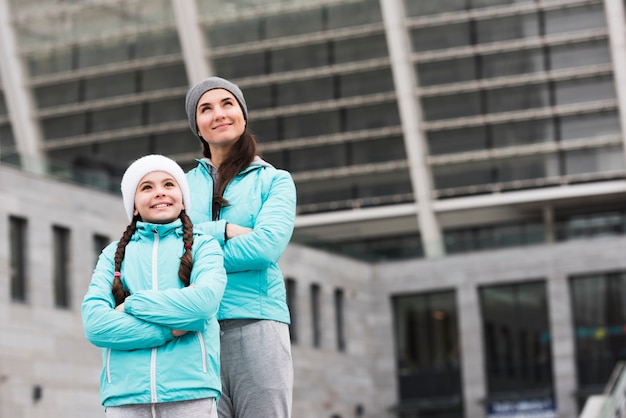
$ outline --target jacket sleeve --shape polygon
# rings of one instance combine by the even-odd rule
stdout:
[[[229,239],[223,246],[225,267],[228,272],[235,272],[265,269],[270,265],[277,262],[287,246],[293,233],[296,211],[296,192],[295,185],[291,176],[287,171],[277,170],[264,197],[263,205],[258,215],[252,232]]]
[[[175,288],[159,290],[141,290],[134,293],[125,300],[125,312],[140,320],[173,329],[191,331],[200,331],[204,329],[208,320],[216,315],[226,284],[226,274],[223,264],[223,257],[221,248],[218,242],[210,236],[204,235],[196,235],[193,245],[194,250],[191,277],[191,286],[184,288]]]
[[[81,311],[83,326],[86,338],[95,346],[120,350],[129,350],[150,348],[160,346],[173,339],[171,328],[147,322],[140,319],[115,310],[115,302],[112,292],[113,272],[114,268],[113,257],[117,243],[113,243],[106,248],[100,256],[87,291],[81,306]]]

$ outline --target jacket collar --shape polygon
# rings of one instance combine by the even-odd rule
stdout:
[[[173,233],[178,235],[182,235],[182,222],[179,218],[169,223],[163,224],[158,224],[139,221],[137,223],[135,232],[132,237],[138,239],[148,238],[152,239],[152,238],[156,232],[160,238]]]
[[[273,167],[272,165],[264,160],[260,156],[255,156],[254,160],[251,163],[247,168],[241,171],[238,175],[242,175],[248,173],[248,172],[259,168],[264,166],[267,167]],[[212,171],[217,169],[209,158],[204,157],[196,160],[207,172],[211,173]]]

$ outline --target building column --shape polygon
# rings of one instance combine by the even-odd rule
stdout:
[[[387,43],[398,104],[413,191],[417,205],[416,209],[424,253],[428,259],[444,255],[442,235],[438,220],[433,210],[431,194],[432,188],[432,174],[427,163],[428,150],[425,134],[422,128],[422,108],[416,93],[418,82],[411,59],[411,46],[405,23],[405,14],[403,0],[379,0],[386,34]]]
[[[42,135],[31,91],[27,83],[27,79],[18,50],[15,32],[10,15],[9,0],[0,0],[0,80],[2,84],[10,122],[22,168],[28,171],[39,173],[44,173],[44,153],[42,147]]]
[[[172,5],[176,19],[177,29],[180,40],[189,85],[192,86],[209,76],[215,74],[212,67],[206,58],[206,51],[207,47],[199,20],[199,15],[196,0],[188,0],[184,1],[172,0]]]
[[[626,168],[626,136],[625,132],[626,128],[626,25],[625,20],[624,5],[622,0],[604,0],[604,5],[609,35],[609,43],[611,54],[613,69],[613,74],[616,90],[618,105],[618,109],[623,145],[625,166]]]
[[[554,396],[559,417],[574,417],[578,415],[575,394],[577,387],[577,380],[575,354],[575,339],[570,296],[567,278],[563,273],[558,273],[558,276],[549,278],[548,283],[549,317],[551,335],[552,369],[555,395]]]
[[[458,312],[463,314],[459,314],[459,329],[461,344],[461,361],[464,416],[468,418],[482,417],[486,416],[486,384],[485,367],[483,354],[484,349],[479,298],[475,284],[464,283],[456,289]]]

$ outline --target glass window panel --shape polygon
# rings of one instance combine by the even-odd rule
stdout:
[[[383,138],[371,140],[349,143],[350,154],[353,164],[360,164],[375,163],[389,161],[401,160],[406,159],[406,155],[404,141],[402,137],[394,137],[390,138]]]
[[[155,152],[153,141],[150,137],[138,137],[131,140],[121,141],[111,141],[99,144],[98,149],[101,156],[110,159],[114,159],[117,161],[126,161],[130,162],[135,159],[147,154]]]
[[[461,58],[442,61],[426,62],[417,64],[417,77],[420,86],[427,86],[468,81],[477,79],[477,67],[476,58],[472,57]]]
[[[272,72],[278,72],[291,71],[319,67],[329,64],[328,44],[316,44],[314,45],[304,45],[292,48],[278,50],[272,51],[271,58],[271,64]]]
[[[23,218],[10,216],[9,219],[9,226],[10,230],[9,234],[10,242],[10,282],[11,300],[16,301],[25,302],[27,298],[28,287],[26,271],[27,267],[28,252],[27,243],[27,220]]]
[[[74,69],[74,55],[75,49],[71,47],[66,47],[64,48],[57,48],[46,51],[39,51],[28,56],[28,67],[31,75],[35,77],[40,75],[44,75],[67,71]]]
[[[346,109],[345,114],[346,131],[350,131],[395,126],[400,126],[399,114],[396,102],[373,105],[364,105],[359,107]]]
[[[379,58],[384,58],[388,56],[386,40],[384,34],[379,34],[356,38],[352,38],[334,41],[333,46],[333,53],[334,63],[340,64]]]
[[[435,155],[476,150],[487,149],[489,145],[486,129],[483,125],[478,127],[471,127],[460,129],[437,131],[430,132],[427,134],[430,154]]]
[[[136,77],[135,73],[123,73],[121,74],[115,74],[86,79],[84,82],[84,89],[85,101],[94,100],[118,96],[131,95],[137,91],[136,82]]]
[[[110,40],[105,44],[86,44],[78,46],[78,68],[85,68],[127,61],[131,58],[130,53],[130,49],[125,40],[115,42]]]
[[[292,278],[285,278],[286,296],[287,304],[289,311],[291,320],[289,325],[290,335],[290,339],[292,344],[296,344],[298,341],[298,324],[299,320],[298,309],[297,284],[296,280]]]
[[[411,39],[414,52],[419,52],[456,47],[465,46],[470,44],[471,39],[470,35],[471,31],[469,22],[462,22],[460,23],[454,23],[443,26],[417,28],[411,30]]]
[[[521,14],[510,16],[476,21],[476,29],[477,43],[485,43],[505,41],[507,40],[539,36],[538,14]]]
[[[202,152],[201,143],[199,139],[192,135],[190,130],[188,129],[182,131],[168,132],[160,134],[154,134],[153,137],[155,153],[169,155],[183,153],[196,153],[198,158],[201,158]]]
[[[310,285],[310,299],[311,311],[312,325],[311,329],[312,333],[312,341],[313,347],[317,348],[321,348],[321,320],[320,316],[321,308],[321,289],[319,285],[314,283]]]
[[[573,174],[596,173],[607,172],[624,169],[624,160],[622,146],[611,146],[613,147],[587,149],[568,151],[564,152],[565,160],[565,168],[566,174]]]
[[[396,369],[398,380],[398,394],[400,401],[412,405],[414,416],[463,416],[460,412],[462,396],[460,362],[460,348],[458,314],[455,291],[441,291],[429,293],[396,296],[392,299],[396,345]],[[439,414],[434,414],[427,404],[439,400]]]
[[[490,137],[494,148],[501,147],[521,145],[544,142],[551,142],[555,140],[555,133],[553,120],[534,120],[530,121],[514,122],[493,125],[489,126],[491,133]]]
[[[296,172],[320,169],[340,167],[347,165],[347,150],[345,144],[337,144],[337,145],[314,147],[310,147],[295,149],[289,151],[289,160],[292,172]]]
[[[564,140],[584,138],[606,135],[620,134],[620,125],[618,115],[616,111],[603,112],[586,114],[581,114],[570,116],[566,116],[559,118],[560,125],[561,137]]]
[[[551,68],[556,69],[562,69],[590,65],[594,65],[611,62],[611,58],[607,39],[598,40],[572,44],[558,45],[549,47],[550,63]]]
[[[262,52],[257,53],[233,56],[222,58],[217,58],[213,59],[213,64],[216,74],[227,79],[234,79],[255,76],[265,74],[267,73],[267,55]]]
[[[216,47],[246,43],[257,41],[263,39],[263,35],[265,26],[264,21],[257,19],[252,19],[248,20],[230,20],[226,23],[210,23],[205,30],[208,45]]]
[[[409,0],[404,0],[406,12],[408,16],[419,16],[465,10],[466,8],[466,0],[445,0],[431,1]]]
[[[143,124],[143,105],[139,104],[129,105],[112,108],[93,111],[91,119],[91,132],[100,132],[126,128],[142,126]]]
[[[5,96],[3,91],[0,91],[0,116],[8,116],[8,109],[6,105],[6,103]],[[1,78],[0,81],[1,83]]]
[[[284,106],[321,101],[325,101],[332,100],[335,96],[334,80],[331,78],[321,78],[314,79],[310,79],[283,84],[276,85],[277,97],[277,106]]]
[[[364,175],[356,175],[348,177],[335,178],[331,181],[327,180],[320,180],[301,182],[298,185],[297,189],[299,205],[345,201],[358,198],[379,197],[386,197],[411,193],[412,189],[408,172],[404,171],[372,174]]]
[[[81,100],[80,91],[81,93],[81,82],[74,79],[73,81],[43,86],[35,88],[34,93],[38,108],[43,109],[62,105],[79,103]]]
[[[548,304],[545,281],[504,285],[486,286],[479,289],[480,301],[483,320],[483,332],[486,351],[485,356],[489,397],[496,396],[518,400],[520,395],[525,399],[536,396],[538,392],[548,393],[547,397],[552,398],[551,337],[548,316]]]
[[[268,162],[275,167],[285,169],[293,173],[296,170],[293,170],[290,164],[289,158],[288,151],[273,151],[271,152],[263,152],[262,157],[264,160]]]
[[[15,140],[12,129],[11,125],[7,123],[8,124],[0,124],[0,150],[4,150],[0,154],[1,158],[6,156],[6,148],[12,148],[15,144]]]
[[[367,262],[410,259],[423,258],[423,252],[419,234],[399,235],[368,238],[363,237],[356,241],[352,240],[348,241],[319,242],[319,241],[304,240],[296,235],[294,237],[294,242],[302,242],[309,246],[319,248],[337,254],[345,254]],[[462,416],[462,414],[458,414],[454,416]]]
[[[482,101],[480,92],[472,92],[468,93],[461,93],[430,97],[426,97],[422,98],[424,119],[428,121],[434,120],[465,117],[477,115],[482,113]]]
[[[382,19],[379,0],[362,0],[364,1],[353,2],[345,4],[341,4],[327,7],[328,19],[328,29],[339,29],[348,27],[380,22]]]
[[[523,110],[527,109],[547,106],[549,102],[549,96],[547,87],[541,83],[540,85],[529,85],[491,90],[487,90],[487,112],[492,113]]]
[[[246,87],[244,90],[245,98],[247,105],[249,111],[254,110],[260,110],[275,107],[277,100],[276,85],[264,85],[262,86],[256,86]],[[257,120],[252,121],[252,123],[256,124]]]
[[[557,105],[563,105],[591,101],[596,101],[615,98],[615,88],[612,76],[603,76],[599,77],[569,80],[555,83],[555,96]]]
[[[42,120],[42,127],[45,139],[48,140],[73,136],[83,135],[86,133],[87,119],[87,115],[83,113],[77,114],[51,118]]]
[[[517,3],[521,3],[533,1],[534,0],[469,0],[469,3],[471,3],[471,8],[478,8],[495,6],[512,4]]]
[[[626,322],[626,274],[622,272],[604,273],[570,277],[570,291],[572,302],[572,313],[574,317],[577,376],[579,390],[584,394],[601,393],[618,362],[626,360],[626,352],[623,348],[626,344],[625,326]]]
[[[574,7],[567,7],[556,9],[545,11],[545,31],[546,35],[601,28],[606,27],[606,20],[602,4],[591,4],[593,5]]]
[[[169,32],[157,33],[152,33],[148,36],[141,36],[135,41],[134,52],[134,56],[137,58],[145,58],[180,53],[181,49],[177,32],[173,31],[167,31]]]
[[[314,9],[301,11],[270,16],[266,17],[266,23],[265,32],[268,39],[274,38],[292,36],[323,31],[325,28],[325,20],[322,8]]]
[[[340,120],[338,111],[328,111],[312,114],[298,115],[284,118],[284,138],[291,139],[321,135],[331,134],[340,132]]]
[[[150,91],[179,87],[187,87],[187,77],[185,68],[183,63],[179,63],[170,66],[145,69],[141,71],[141,91],[145,92]],[[181,108],[185,98],[181,98]]]
[[[335,320],[336,342],[337,351],[344,352],[346,348],[345,327],[344,310],[345,302],[344,293],[343,289],[336,288],[334,292],[334,306]]]
[[[362,95],[391,92],[394,92],[394,84],[390,68],[372,71],[354,73],[349,75],[339,76],[340,93],[340,97],[350,97]]]
[[[70,232],[68,228],[57,226],[53,226],[53,242],[54,278],[54,303],[56,307],[69,308],[71,299],[70,294],[70,276]]]
[[[528,50],[522,50],[510,52],[504,52],[496,54],[483,55],[481,61],[482,75],[485,78],[489,78],[507,76],[536,72],[544,70],[544,59],[543,52],[538,49],[532,49]]]
[[[279,118],[272,118],[270,119],[257,119],[249,121],[249,126],[250,130],[256,134],[258,142],[261,144],[265,142],[272,142],[283,139],[279,135]],[[247,93],[246,95],[246,101],[247,99]]]
[[[148,123],[153,124],[184,120],[187,119],[185,110],[181,104],[181,98],[172,98],[170,99],[163,99],[159,101],[144,104],[147,108],[148,118]]]

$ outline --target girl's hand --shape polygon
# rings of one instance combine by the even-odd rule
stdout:
[[[247,227],[240,226],[236,224],[228,223],[226,226],[226,235],[229,239],[242,235],[246,234],[252,231],[252,229]]]
[[[187,333],[189,331],[181,330],[176,330],[172,329],[171,332],[174,338],[179,337]]]
[[[121,311],[119,312],[125,313],[125,310],[124,303],[122,303],[116,307],[115,308],[116,311]]]

